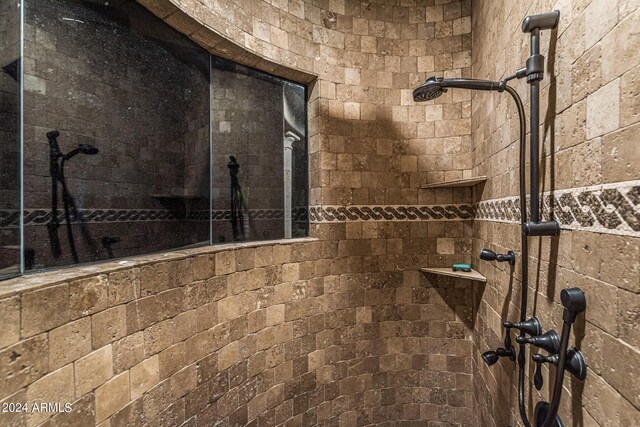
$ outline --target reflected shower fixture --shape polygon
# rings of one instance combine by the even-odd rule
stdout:
[[[61,255],[60,241],[58,235],[58,230],[60,223],[58,216],[58,184],[62,189],[62,196],[67,233],[67,237],[74,262],[78,263],[79,259],[75,245],[73,234],[71,216],[72,212],[75,220],[80,218],[79,214],[72,197],[67,187],[64,172],[66,162],[78,154],[91,155],[96,155],[99,151],[96,147],[86,144],[79,144],[78,147],[65,154],[61,152],[57,139],[60,135],[59,131],[53,130],[46,133],[49,145],[50,170],[51,180],[51,219],[47,225],[50,242],[53,255],[57,258]]]
[[[84,144],[79,144],[77,148],[64,155],[63,158],[65,161],[69,160],[73,157],[78,154],[93,155],[98,154],[99,150],[93,146],[92,145]]]

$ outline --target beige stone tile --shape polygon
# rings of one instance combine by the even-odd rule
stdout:
[[[191,391],[196,388],[197,382],[197,375],[196,364],[191,364],[170,377],[170,384],[171,396],[173,400],[177,400]]]
[[[21,332],[22,337],[28,337],[38,333],[50,330],[61,325],[69,320],[69,288],[68,284],[63,284],[26,293],[21,296],[21,323],[22,327]],[[55,306],[55,310],[50,309]]]
[[[96,424],[103,421],[128,404],[130,400],[130,382],[129,371],[125,371],[110,380],[95,390],[95,404],[96,414],[95,413]]]
[[[594,138],[611,132],[617,129],[619,125],[619,103],[620,93],[619,80],[615,80],[588,96],[587,101],[587,120],[586,124],[587,134],[587,138]]]
[[[72,322],[68,323],[53,330],[49,334],[49,363],[50,369],[56,369],[78,359],[91,351],[91,320],[88,316]]]
[[[52,372],[30,385],[27,389],[26,400],[29,404],[38,403],[48,403],[52,402],[71,403],[74,401],[73,378],[73,365],[69,364],[57,370]],[[27,425],[38,425],[46,420],[51,414],[47,412],[30,412],[27,417]]]
[[[630,346],[624,342],[607,334],[603,335],[603,344],[608,350],[607,355],[604,359],[604,363],[603,378],[623,396],[637,407],[640,400],[640,381],[637,380],[640,373],[640,354],[637,349]]]
[[[640,65],[639,65],[623,75],[620,82],[620,126],[627,126],[637,123],[640,119],[640,106],[637,100],[640,95]]]
[[[0,330],[0,350],[19,341],[20,337],[20,300],[17,296],[15,297],[7,298],[0,301],[0,317],[3,321],[3,326]]]
[[[131,335],[129,335],[113,343],[113,358],[114,372],[117,373],[123,372],[143,360],[145,356],[145,349],[144,332],[141,331]]]
[[[218,368],[220,371],[224,370],[228,368],[239,361],[239,346],[238,342],[232,342],[221,349],[218,353]]]
[[[140,296],[140,269],[134,268],[110,273],[108,277],[108,302],[109,306],[127,303]]]
[[[618,22],[618,4],[617,0],[610,1],[608,0],[593,0],[585,10],[585,20],[586,28],[590,29],[585,34],[585,41],[587,49],[595,44],[610,31],[611,31]]]
[[[159,355],[155,355],[130,368],[130,384],[131,400],[135,400],[153,387],[158,384],[160,379],[159,374]]]
[[[640,41],[640,34],[636,30],[640,21],[640,8],[624,17],[617,26],[602,38],[602,73],[603,83],[608,83],[637,65],[640,60],[640,54],[636,48]]]
[[[181,369],[186,365],[186,343],[180,342],[159,353],[159,375],[162,380],[169,377]]]
[[[107,277],[103,275],[98,276],[71,282],[69,285],[69,294],[70,298],[69,302],[70,318],[75,319],[92,314],[107,308],[108,302],[108,298]]]
[[[640,135],[640,127],[637,123],[629,127],[615,131],[605,136],[603,139],[602,177],[604,182],[615,182],[638,179],[640,176],[640,146],[636,143],[637,139]]]
[[[215,269],[216,275],[228,274],[236,271],[236,266],[235,251],[223,251],[215,254]]]
[[[23,340],[5,349],[0,352],[0,396],[7,396],[32,383],[44,375],[49,371],[48,355],[48,339],[47,334],[42,334]]]
[[[640,295],[621,289],[618,289],[618,330],[620,339],[624,340],[628,344],[636,348],[640,348],[640,326],[637,320],[640,315]]]
[[[75,394],[76,398],[79,398],[100,386],[113,376],[113,354],[111,345],[107,345],[75,361],[74,366]]]
[[[127,332],[126,317],[126,305],[120,305],[100,312],[91,317],[92,341],[93,348],[99,348],[105,345],[121,338],[125,336]]]

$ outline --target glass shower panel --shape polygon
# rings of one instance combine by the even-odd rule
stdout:
[[[110,2],[91,0],[31,0],[25,4],[25,146],[24,182],[26,267],[41,268],[136,255],[209,242],[210,231],[209,212],[209,55],[135,2]]]
[[[307,183],[305,91],[304,87],[216,57],[212,61],[211,79],[212,95],[212,202],[213,242],[222,242],[279,239],[306,235],[306,187]]]
[[[19,1],[5,0],[0,0],[0,160],[0,279],[20,274],[21,251],[20,232],[20,158],[21,154],[20,131],[20,50],[21,14]]]

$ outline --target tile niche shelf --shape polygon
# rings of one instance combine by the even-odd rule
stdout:
[[[446,268],[421,268],[420,271],[424,273],[446,276],[465,279],[475,281],[482,282],[486,282],[486,277],[481,274],[477,271],[473,269],[469,272],[457,271],[453,271],[450,266]]]
[[[468,187],[472,187],[482,183],[487,180],[487,176],[479,176],[475,177],[462,179],[443,182],[426,184],[421,185],[421,189],[442,188]]]

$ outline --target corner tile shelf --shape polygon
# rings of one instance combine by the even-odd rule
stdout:
[[[485,176],[479,176],[477,177],[469,178],[437,183],[424,184],[420,187],[424,189],[437,188],[444,188],[467,187],[472,187],[481,183],[485,182],[488,178]]]
[[[481,282],[486,282],[486,277],[481,274],[477,271],[472,269],[471,272],[454,271],[449,267],[447,268],[421,268],[420,271],[424,273],[427,273],[452,277],[459,278]]]

